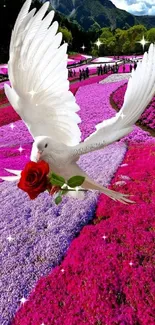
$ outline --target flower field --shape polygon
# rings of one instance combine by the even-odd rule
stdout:
[[[0,74],[8,74],[8,69],[6,64],[2,64],[4,65],[0,65]]]
[[[107,78],[108,75],[110,75],[110,71],[107,75],[103,75],[97,76],[92,77],[85,80],[80,81],[72,84],[70,84],[70,89],[74,95],[76,94],[77,90],[81,87],[92,84],[97,83],[98,83],[106,78]]]
[[[154,96],[150,103],[147,107],[145,111],[140,118],[139,121],[142,125],[145,125],[154,130],[155,128],[155,98]],[[112,94],[112,98],[115,104],[117,105],[118,109],[120,109],[123,103],[123,101],[127,86],[127,83],[126,83],[120,87]]]
[[[26,193],[17,188],[16,182],[11,183],[4,181],[0,181],[0,201],[1,205],[0,222],[1,253],[0,288],[1,293],[0,306],[0,325],[7,325],[136,325],[155,325],[155,266],[154,261],[155,241],[155,140],[150,134],[136,126],[130,135],[104,149],[80,157],[79,164],[87,173],[99,183],[115,190],[133,195],[134,205],[124,205],[110,199],[96,191],[86,193],[83,201],[76,199],[65,197],[60,205],[56,206],[53,199],[46,193],[42,193],[35,201],[30,201]],[[91,85],[90,78],[87,83],[71,84],[71,89],[76,95],[76,99],[81,109],[79,113],[82,121],[79,125],[82,133],[82,141],[95,130],[95,125],[115,115],[116,111],[112,107],[110,103],[110,97],[116,95],[121,90],[123,95],[125,80],[101,84],[97,83],[102,79],[94,79]],[[22,169],[29,160],[33,139],[22,121],[9,104],[4,108],[0,102],[0,175],[7,176],[7,172],[3,168]],[[22,302],[23,297],[27,300]]]
[[[70,65],[77,65],[75,64],[80,63],[80,61],[84,61],[85,60],[90,59],[93,57],[83,54],[76,54],[72,55],[69,55],[68,57],[68,61],[67,65],[69,66]]]

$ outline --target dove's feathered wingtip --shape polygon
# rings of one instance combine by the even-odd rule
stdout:
[[[15,175],[20,176],[22,171],[23,170],[16,170],[8,169],[4,168],[6,171]]]
[[[67,43],[62,44],[62,33],[58,31],[59,24],[57,21],[53,22],[54,11],[49,11],[50,1],[43,2],[36,14],[34,9],[30,10],[32,0],[26,0],[20,11],[15,23],[11,38],[10,47],[10,57],[8,65],[9,77],[11,88],[7,84],[5,88],[5,93],[10,103],[20,117],[31,131],[32,136],[43,134],[49,136],[57,137],[59,141],[62,141],[67,145],[71,146],[75,144],[72,139],[75,138],[76,145],[80,141],[79,134],[78,118],[76,112],[80,110],[74,96],[69,90],[69,86],[67,64]],[[36,128],[35,116],[39,120]],[[35,96],[31,95],[31,91],[38,94]],[[38,109],[40,109],[40,113],[38,117]],[[41,122],[44,115],[44,123]],[[31,100],[31,107],[29,104]]]
[[[10,88],[10,85],[7,83],[5,83],[4,86],[4,91],[6,96],[7,96],[7,92]]]
[[[4,170],[15,175],[16,176],[3,176],[5,177],[1,176],[0,175],[0,179],[6,181],[18,181],[19,180],[21,176],[21,172],[23,171],[19,170],[15,170],[9,169],[4,168]]]
[[[0,179],[6,181],[11,181],[9,182],[14,181],[18,181],[20,178],[20,176],[11,176],[1,177],[0,175]]]

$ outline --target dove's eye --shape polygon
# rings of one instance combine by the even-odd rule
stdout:
[[[48,144],[46,142],[45,147],[46,149],[48,145]]]

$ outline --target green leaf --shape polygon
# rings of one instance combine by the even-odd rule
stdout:
[[[62,198],[61,196],[57,196],[55,200],[55,203],[58,205],[60,202],[61,204]]]
[[[74,176],[72,177],[67,181],[67,185],[72,188],[74,188],[78,186],[81,186],[83,183],[85,179],[85,177],[81,176]]]
[[[65,181],[66,180],[62,177],[54,173],[53,172],[50,176],[50,181],[52,184],[53,185],[60,186],[60,187],[64,185]]]

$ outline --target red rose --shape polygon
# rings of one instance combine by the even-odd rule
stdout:
[[[25,168],[21,173],[21,177],[19,182],[18,185],[19,188],[28,193],[28,194],[31,199],[35,199],[38,195],[46,190],[48,185],[48,180],[47,176],[49,172],[49,165],[45,161],[41,161],[37,163],[35,162],[28,162],[25,167]]]

